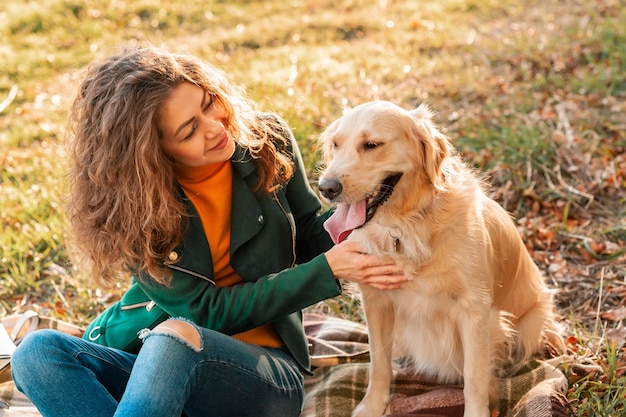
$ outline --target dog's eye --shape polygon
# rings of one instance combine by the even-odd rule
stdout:
[[[364,145],[364,149],[367,150],[371,150],[376,148],[381,145],[380,144],[375,142],[366,142]]]

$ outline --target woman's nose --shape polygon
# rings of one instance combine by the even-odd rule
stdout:
[[[205,139],[214,139],[216,135],[220,134],[223,129],[223,125],[220,119],[205,116],[202,121],[204,128]]]

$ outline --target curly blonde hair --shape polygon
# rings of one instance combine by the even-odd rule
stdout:
[[[218,69],[190,55],[172,53],[147,44],[125,49],[89,66],[70,112],[68,142],[71,167],[69,174],[70,186],[68,213],[80,262],[87,263],[97,284],[105,287],[114,285],[122,276],[144,270],[156,281],[166,285],[172,276],[170,270],[164,266],[164,259],[183,239],[188,222],[186,210],[179,197],[171,159],[162,150],[157,120],[158,109],[169,96],[173,88],[183,82],[193,83],[215,96],[224,107],[228,118],[229,133],[256,161],[259,171],[259,180],[256,191],[271,193],[293,175],[292,159],[282,150],[288,147],[284,124],[276,118],[260,117],[253,104],[240,89],[235,88]]]

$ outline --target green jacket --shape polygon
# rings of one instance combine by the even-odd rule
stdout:
[[[185,198],[190,215],[189,227],[184,240],[165,262],[174,271],[170,287],[162,286],[150,279],[136,280],[148,296],[172,317],[184,317],[201,326],[231,335],[271,322],[275,327],[290,352],[305,371],[311,370],[308,344],[303,330],[301,309],[341,293],[341,287],[333,275],[322,252],[332,247],[332,241],[322,226],[329,213],[320,215],[321,203],[309,185],[300,153],[293,136],[289,133],[291,151],[295,165],[295,173],[291,180],[273,195],[259,195],[252,192],[257,180],[256,163],[238,146],[231,160],[233,167],[233,185],[230,257],[232,266],[244,282],[231,288],[216,287],[213,282],[213,268],[211,254],[200,220],[193,205]]]

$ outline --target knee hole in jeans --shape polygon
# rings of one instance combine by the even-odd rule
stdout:
[[[199,333],[195,326],[188,322],[183,320],[173,319],[168,319],[155,327],[152,332],[157,333],[163,333],[173,335],[190,344],[194,349],[199,350],[202,348],[201,343],[201,338]]]

